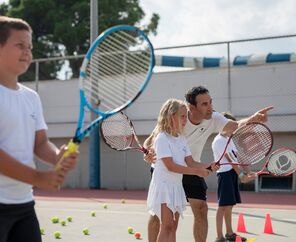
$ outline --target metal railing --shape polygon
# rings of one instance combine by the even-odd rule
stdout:
[[[227,65],[228,85],[230,88],[231,84],[231,67],[232,69],[231,60],[231,45],[236,43],[253,42],[258,41],[271,40],[289,38],[295,38],[296,34],[288,34],[290,35],[271,36],[267,37],[255,38],[242,39],[225,41],[210,42],[206,43],[201,43],[185,45],[181,45],[165,47],[159,47],[154,49],[156,53],[161,51],[161,52],[169,50],[185,49],[198,47],[209,46],[213,46],[222,45],[226,46]],[[33,62],[35,65],[35,88],[38,92],[38,87],[40,79],[40,66],[43,62],[60,61],[68,61],[74,59],[81,59],[85,56],[83,55],[75,55],[71,56],[68,56],[54,57],[35,59],[34,58]],[[229,87],[229,94],[228,92],[229,98],[231,95],[231,90]],[[68,78],[65,74],[64,79],[68,79]],[[229,107],[229,110],[231,110],[231,107]]]

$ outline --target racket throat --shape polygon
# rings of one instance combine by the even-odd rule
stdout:
[[[77,128],[75,134],[75,135],[71,140],[71,142],[77,144],[78,146],[81,142],[82,141],[80,137],[80,128]]]
[[[81,139],[80,141],[77,137],[73,137],[71,141],[76,144],[79,145],[81,143]]]

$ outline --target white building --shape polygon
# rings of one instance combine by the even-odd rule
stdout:
[[[156,73],[152,76],[150,83],[144,92],[132,106],[124,111],[134,123],[136,131],[142,141],[149,135],[155,124],[160,107],[166,99],[173,97],[183,99],[186,91],[193,86],[203,85],[208,88],[213,99],[214,109],[218,111],[229,111],[239,118],[245,117],[266,106],[274,105],[274,109],[270,113],[270,117],[267,124],[274,133],[275,141],[273,149],[284,147],[296,148],[296,69],[295,56],[291,55],[288,61],[267,61],[261,57],[249,56],[247,59],[243,57],[237,58],[229,72],[224,59],[213,61],[219,65],[201,66],[201,60],[196,60],[196,68],[191,70]],[[42,99],[45,117],[49,128],[48,134],[52,141],[58,145],[67,143],[74,133],[78,116],[79,105],[78,90],[78,79],[63,81],[40,81],[38,91]],[[150,181],[150,166],[143,161],[143,156],[140,152],[134,151],[120,152],[112,150],[101,141],[100,154],[100,180],[101,188],[112,189],[147,189]],[[89,161],[88,138],[80,145],[80,160],[78,166],[66,179],[65,186],[76,188],[89,188]],[[256,182],[256,190],[281,190],[296,191],[295,175],[285,178],[259,178]],[[202,160],[207,161],[212,161],[211,140],[215,136],[211,136],[204,149]],[[217,188],[216,175],[214,174],[207,178],[209,189],[213,190]],[[26,83],[34,89],[35,83]],[[38,164],[39,168],[44,168],[43,164]]]

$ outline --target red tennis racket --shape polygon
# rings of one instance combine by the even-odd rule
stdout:
[[[296,171],[296,154],[294,150],[286,148],[280,148],[271,153],[271,154],[260,171],[255,173],[257,174],[256,175],[268,174],[275,176],[286,176],[290,175]]]
[[[108,117],[108,118],[104,119],[100,126],[102,137],[105,143],[113,149],[120,151],[133,150],[137,150],[144,153],[144,154],[148,154],[148,150],[143,147],[139,141],[132,123],[126,115],[119,111],[118,113]]]
[[[219,158],[216,162],[217,165],[224,165],[228,164],[234,165],[247,166],[255,164],[259,162],[269,154],[272,148],[273,142],[273,137],[272,133],[269,128],[265,125],[261,123],[254,122],[250,122],[242,126],[235,131],[229,138],[223,152]],[[232,162],[220,164],[220,162],[224,156],[230,143],[233,143],[237,150],[236,154],[235,154],[237,162]]]

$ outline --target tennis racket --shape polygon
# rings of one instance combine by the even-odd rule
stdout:
[[[126,115],[121,112],[119,112],[114,115],[108,117],[101,122],[100,127],[101,132],[103,140],[107,145],[113,149],[120,151],[131,150],[137,150],[145,154],[148,154],[148,150],[143,147],[139,141],[132,123]]]
[[[135,27],[126,25],[120,25],[108,29],[97,37],[90,47],[83,61],[80,72],[79,81],[80,105],[80,109],[76,132],[74,137],[68,144],[68,149],[63,156],[68,156],[71,152],[75,152],[84,138],[104,119],[115,114],[131,105],[136,100],[146,87],[150,79],[155,62],[154,55],[153,46],[144,32]],[[86,109],[98,116],[85,127],[83,127],[85,113]]]
[[[234,165],[247,166],[258,163],[270,153],[273,143],[273,136],[269,128],[265,125],[261,123],[251,122],[244,125],[239,128],[229,137],[226,145],[222,154],[216,162],[217,165],[225,165],[228,164]],[[236,162],[223,163],[221,164],[220,163],[226,152],[228,147],[232,142],[237,150],[235,154],[234,154]],[[210,169],[210,167],[207,168]]]
[[[271,153],[271,154],[260,171],[255,173],[257,174],[255,175],[269,174],[275,176],[286,176],[290,175],[296,171],[296,154],[294,150],[286,148],[280,148]]]

